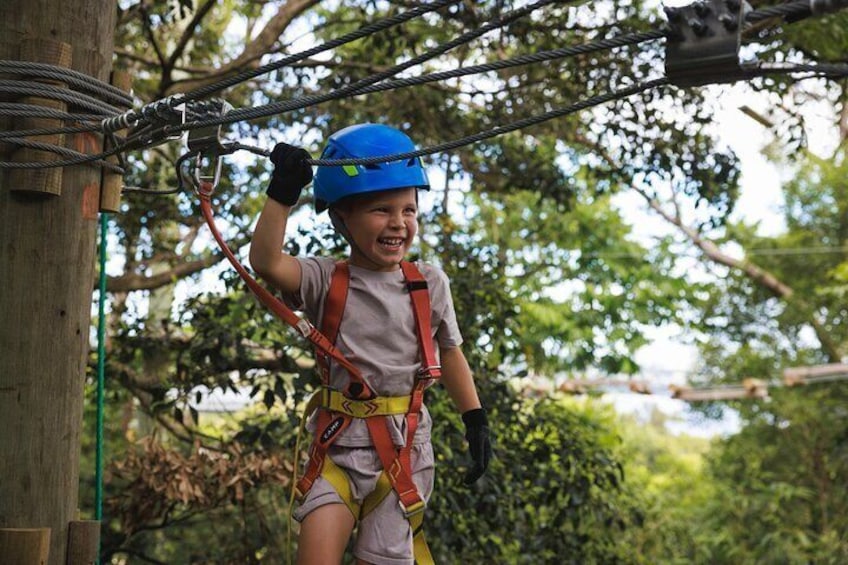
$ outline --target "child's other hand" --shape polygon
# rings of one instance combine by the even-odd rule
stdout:
[[[469,485],[477,481],[485,472],[492,457],[492,450],[489,435],[489,428],[485,408],[479,408],[467,411],[461,415],[466,429],[465,436],[469,446],[469,450],[473,464],[464,477],[464,484]]]
[[[274,170],[267,191],[269,197],[287,206],[293,206],[298,200],[304,187],[310,183],[313,177],[312,167],[305,161],[311,157],[308,152],[302,148],[284,143],[277,143],[272,151],[270,159],[274,165]]]

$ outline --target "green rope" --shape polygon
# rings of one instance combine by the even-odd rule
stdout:
[[[101,212],[100,217],[99,276],[98,325],[97,337],[98,343],[97,353],[96,424],[95,491],[95,519],[102,522],[103,476],[103,442],[104,406],[105,365],[105,314],[106,292],[106,244],[108,220],[106,213]]]

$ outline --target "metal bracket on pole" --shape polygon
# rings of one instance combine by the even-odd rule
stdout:
[[[747,78],[747,73],[740,67],[739,50],[744,18],[750,7],[747,3],[739,0],[702,0],[679,8],[664,8],[668,19],[669,31],[666,47],[666,75],[671,83],[681,87],[731,82]]]

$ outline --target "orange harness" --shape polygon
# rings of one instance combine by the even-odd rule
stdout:
[[[410,454],[415,433],[418,426],[424,391],[428,385],[441,376],[441,367],[437,364],[431,336],[430,303],[426,280],[412,263],[402,262],[401,267],[412,302],[419,342],[421,365],[411,391],[406,412],[407,434],[405,445],[399,449],[394,446],[386,418],[379,416],[381,401],[392,401],[398,398],[379,397],[362,376],[359,368],[349,361],[334,345],[343,313],[349,284],[349,270],[346,262],[337,263],[331,282],[321,326],[326,336],[290,309],[254,279],[227,245],[216,226],[210,199],[215,184],[203,181],[196,186],[202,214],[213,236],[227,259],[260,301],[279,318],[299,331],[315,348],[325,392],[338,393],[328,388],[330,360],[347,369],[350,379],[338,411],[323,409],[319,412],[316,436],[310,450],[310,457],[305,475],[297,484],[297,491],[301,496],[306,494],[325,467],[334,467],[332,460],[326,457],[327,450],[343,430],[347,428],[354,417],[365,417],[371,437],[391,487],[383,488],[378,484],[379,493],[374,493],[373,499],[380,499],[389,488],[396,492],[413,532],[414,555],[417,564],[433,564],[421,527],[425,505],[412,479]],[[355,415],[345,408],[346,402],[361,408]],[[338,483],[338,489],[345,489],[346,481],[343,477]],[[366,506],[375,504],[366,500]],[[354,511],[353,504],[345,502]]]
[[[404,261],[401,265],[407,289],[411,298],[418,336],[421,365],[410,393],[409,406],[406,413],[407,433],[405,445],[399,449],[394,446],[389,429],[388,416],[379,415],[364,416],[376,450],[393,488],[407,517],[423,510],[424,504],[413,481],[410,456],[413,440],[418,426],[424,391],[433,381],[441,376],[441,370],[436,361],[431,333],[429,293],[426,280],[414,264]],[[319,411],[315,438],[311,447],[306,472],[297,485],[298,494],[302,496],[307,493],[321,473],[328,449],[343,430],[347,428],[355,416],[324,408]],[[346,262],[338,262],[335,268],[324,308],[321,330],[330,343],[335,343],[345,306],[349,283],[349,269]],[[351,379],[344,397],[364,402],[367,412],[368,403],[376,400],[376,396],[358,371],[354,373],[349,371]],[[330,364],[331,357],[322,351],[317,351],[317,358],[320,368],[323,385],[329,389]],[[361,395],[362,390],[372,393],[368,397]],[[374,402],[374,412],[378,411]]]

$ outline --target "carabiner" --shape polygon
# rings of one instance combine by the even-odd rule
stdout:
[[[203,154],[199,151],[195,160],[194,181],[194,192],[199,196],[203,196],[207,197],[211,195],[217,187],[220,181],[222,169],[222,160],[219,154],[214,155],[215,162],[213,175],[202,175],[201,172],[203,160]]]

